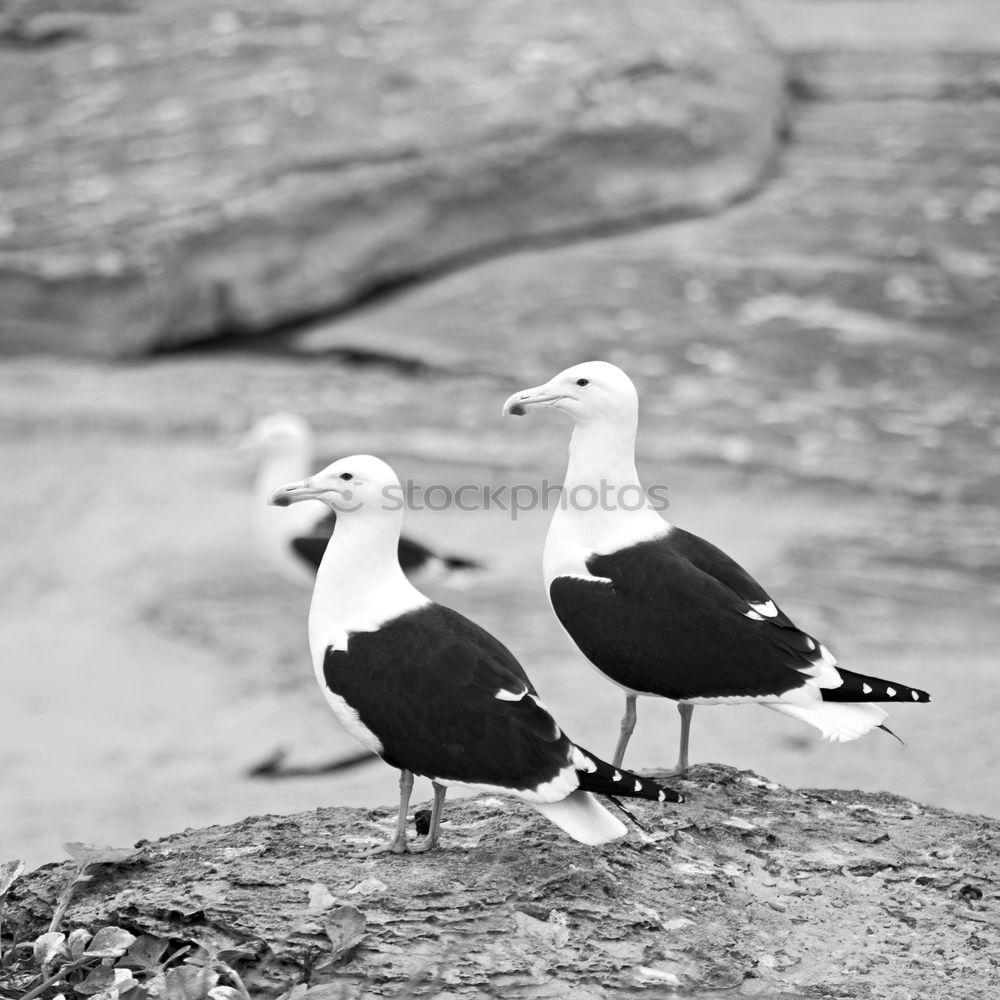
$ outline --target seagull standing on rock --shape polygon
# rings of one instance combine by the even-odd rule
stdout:
[[[714,545],[665,521],[647,500],[637,475],[634,453],[639,397],[628,375],[610,363],[595,360],[566,369],[543,385],[513,393],[504,404],[503,414],[522,415],[533,409],[550,408],[566,413],[574,422],[563,495],[551,522],[543,553],[544,578],[555,616],[594,667],[625,690],[626,704],[613,764],[620,766],[636,720],[636,698],[644,694],[676,700],[682,720],[677,774],[686,772],[693,705],[756,703],[805,722],[832,741],[851,741],[882,725],[888,714],[873,702],[929,702],[929,694],[911,687],[842,669],[827,648],[795,625],[746,571]]]
[[[419,852],[436,847],[447,785],[456,784],[487,792],[508,794],[527,802],[579,842],[596,846],[625,835],[625,825],[594,798],[592,793],[679,802],[680,794],[610,765],[573,743],[553,720],[518,661],[497,639],[463,616],[426,598],[403,574],[397,553],[404,509],[402,489],[393,470],[377,457],[361,455],[339,460],[308,479],[283,485],[272,493],[269,503],[282,507],[310,499],[321,500],[338,514],[338,524],[318,569],[309,616],[309,642],[317,680],[333,712],[352,736],[401,772],[399,813],[393,838],[365,854]],[[429,832],[421,842],[407,841],[406,818],[414,774],[429,777],[435,790]]]

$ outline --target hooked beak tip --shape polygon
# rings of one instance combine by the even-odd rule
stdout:
[[[555,394],[545,391],[545,387],[540,386],[535,388],[520,390],[511,395],[505,402],[502,409],[502,415],[523,416],[527,415],[529,408],[536,405],[543,405],[551,402],[558,398]]]
[[[303,484],[299,483],[293,483],[280,486],[271,493],[267,500],[267,504],[272,506],[285,507],[290,505],[300,498],[297,493]]]

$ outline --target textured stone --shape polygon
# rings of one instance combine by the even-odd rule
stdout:
[[[703,764],[682,785],[689,802],[672,808],[629,802],[647,831],[599,849],[581,847],[524,805],[492,798],[449,803],[439,852],[359,861],[346,852],[388,838],[394,811],[333,808],[283,817],[253,817],[232,826],[187,831],[147,845],[138,864],[95,871],[95,880],[78,888],[64,927],[118,925],[134,932],[243,951],[234,961],[254,996],[272,996],[298,982],[359,983],[365,996],[393,996],[431,981],[449,997],[619,997],[651,987],[690,990],[739,989],[739,995],[848,997],[875,1000],[916,982],[923,1000],[992,999],[1000,926],[997,910],[999,821],[924,807],[897,796],[843,791],[790,791],[744,770]],[[5,923],[27,939],[43,931],[72,865],[42,868],[15,884]],[[332,957],[323,921],[342,912],[346,906],[362,939],[345,953]],[[381,890],[359,896],[357,886],[377,878]]]
[[[724,0],[627,0],[582,6],[571,1],[365,0],[361,2],[152,0],[132,6],[94,2],[75,15],[71,29],[40,46],[27,13],[0,52],[0,170],[10,183],[0,211],[0,345],[120,356],[230,332],[254,332],[343,306],[377,287],[506,247],[670,215],[711,212],[752,188],[772,158],[783,105],[781,65],[742,13]],[[36,2],[27,9],[62,9],[59,3]]]

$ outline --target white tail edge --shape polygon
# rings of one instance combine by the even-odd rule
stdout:
[[[832,741],[845,742],[857,739],[879,725],[888,717],[888,713],[874,704],[862,703],[819,702],[813,705],[795,705],[776,703],[763,703],[765,707],[800,720],[819,730],[823,737]]]
[[[576,790],[564,799],[554,802],[531,802],[532,806],[576,840],[582,843],[595,846],[620,838],[627,833],[627,828],[588,792]]]

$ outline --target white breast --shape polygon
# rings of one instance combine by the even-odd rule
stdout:
[[[431,603],[429,599],[415,589],[400,572],[391,573],[380,584],[367,581],[364,587],[351,586],[350,581],[322,568],[317,576],[309,616],[309,642],[315,677],[327,702],[345,729],[361,743],[377,754],[382,750],[381,741],[361,720],[356,710],[327,687],[324,671],[327,649],[348,651],[350,635],[376,631],[386,623],[402,615]]]
[[[559,508],[553,517],[546,539],[543,557],[543,571],[546,588],[558,577],[567,576],[590,580],[596,579],[586,567],[586,562],[592,555],[611,553],[638,543],[666,536],[672,529],[671,525],[649,508],[632,511],[619,510],[569,511]]]

